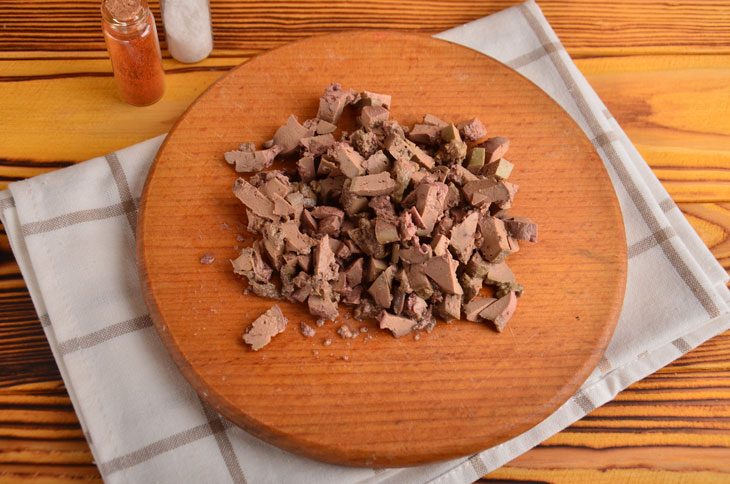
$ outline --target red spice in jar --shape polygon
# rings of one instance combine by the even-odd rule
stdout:
[[[149,9],[145,0],[103,0],[101,8],[102,16],[102,25],[106,44],[110,57],[115,77],[123,99],[132,105],[145,106],[156,102],[164,95],[165,83],[160,48],[153,14]]]

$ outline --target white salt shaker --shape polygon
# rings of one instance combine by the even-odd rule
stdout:
[[[213,49],[213,39],[209,4],[208,0],[161,0],[160,4],[163,23],[169,52],[176,60],[186,63],[194,63],[205,59]]]

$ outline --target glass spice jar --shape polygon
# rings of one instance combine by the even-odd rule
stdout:
[[[137,106],[146,106],[156,102],[164,95],[165,86],[164,73],[158,37],[154,17],[145,0],[103,0],[101,6],[102,24],[106,45],[112,64],[113,71],[123,99],[130,104]]]

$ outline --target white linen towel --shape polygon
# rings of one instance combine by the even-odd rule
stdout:
[[[136,272],[134,231],[139,199],[146,174],[163,136],[71,167],[15,183],[0,195],[0,216],[100,472],[107,483],[425,483],[470,483],[541,442],[611,399],[625,387],[651,373],[730,326],[728,276],[706,248],[566,52],[535,2],[527,2],[435,36],[467,46],[493,57],[521,72],[552,96],[582,127],[604,160],[620,201],[626,227],[629,260],[626,296],[618,325],[602,361],[578,392],[545,421],[516,438],[472,456],[415,468],[378,470],[333,466],[290,454],[251,437],[206,406],[178,372],[156,334],[144,303]]]

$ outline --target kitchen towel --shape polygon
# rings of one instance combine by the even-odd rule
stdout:
[[[624,388],[660,368],[730,326],[728,276],[706,248],[566,52],[536,4],[530,1],[435,36],[467,46],[494,57],[523,74],[551,95],[582,127],[603,159],[619,198],[625,224],[629,258],[626,296],[618,325],[602,361],[578,392],[546,420],[516,438],[472,456],[414,468],[377,470],[329,465],[293,455],[255,439],[210,409],[179,374],[155,332],[140,291],[135,262],[135,229],[140,196],[146,174],[163,137],[159,137],[74,166],[12,184],[0,196],[0,212],[8,237],[100,472],[107,483],[426,483],[468,483],[510,461],[606,402]]]

